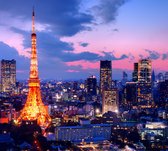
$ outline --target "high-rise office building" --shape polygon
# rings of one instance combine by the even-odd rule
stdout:
[[[10,91],[15,87],[16,83],[16,62],[13,58],[12,60],[1,60],[1,88],[3,92],[8,92]]]
[[[101,93],[105,90],[111,90],[112,86],[112,74],[111,61],[105,60],[101,60],[100,63],[100,93],[103,94]]]
[[[164,79],[167,80],[168,80],[168,72],[165,72],[165,76]]]
[[[134,69],[132,77],[134,83],[135,82],[151,82],[152,68],[151,60],[147,59],[140,59],[138,63],[134,63]]]
[[[144,105],[151,104],[152,98],[152,92],[151,83],[144,83],[138,82],[137,85],[137,101],[140,102],[147,102],[145,103],[144,104]]]
[[[164,80],[166,81],[159,82],[158,86],[158,90],[159,100],[160,102],[165,101],[168,97],[168,80]]]
[[[86,84],[87,92],[88,95],[92,96],[97,94],[97,81],[96,77],[92,75],[93,76],[89,76],[91,77],[87,78]]]
[[[138,63],[134,63],[134,68],[133,72],[132,77],[133,82],[137,82],[138,80]]]
[[[110,90],[105,90],[103,91],[102,106],[102,110],[103,114],[109,111],[114,112],[118,112],[118,104],[117,106],[118,102],[118,92],[117,88],[113,88]]]
[[[136,100],[137,94],[137,85],[136,84],[138,83],[134,82],[127,82],[126,84],[124,94],[125,92],[125,97],[126,101],[124,103],[125,106],[130,107],[134,105],[135,103],[136,105],[137,98]]]
[[[152,80],[151,81],[152,71],[152,65],[151,60],[147,59],[141,59],[138,63],[138,82],[149,82],[149,84]]]
[[[142,103],[143,101],[145,105],[150,104],[151,104],[152,98],[152,64],[150,59],[140,59],[138,63],[134,63],[133,82],[137,82],[137,102]],[[145,103],[146,101],[147,103],[147,104]]]
[[[138,102],[147,102],[142,105],[147,105],[151,104],[152,98],[152,65],[151,60],[147,59],[141,59],[138,64],[138,84],[137,88],[138,92],[138,98],[137,96]]]
[[[153,69],[151,77],[152,79],[152,83],[156,82],[155,81],[155,73]]]

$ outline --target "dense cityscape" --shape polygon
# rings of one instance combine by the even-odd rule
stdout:
[[[151,58],[147,57],[139,58],[138,61],[132,63],[133,70],[129,78],[128,71],[122,70],[122,77],[118,77],[119,81],[112,77],[113,69],[113,59],[99,59],[99,77],[91,74],[84,79],[78,80],[41,80],[39,73],[38,64],[40,60],[37,52],[36,43],[38,32],[36,32],[35,15],[35,11],[33,8],[31,24],[32,28],[30,42],[31,40],[30,71],[28,80],[20,80],[16,78],[18,73],[17,68],[18,60],[3,58],[0,64],[0,139],[0,151],[89,151],[164,151],[168,150],[168,71],[156,73]]]
[[[151,59],[142,59],[137,63],[133,63],[134,69],[132,76],[132,80],[128,80],[127,73],[123,71],[123,76],[121,81],[112,79],[112,61],[106,60],[100,60],[100,81],[93,74],[85,80],[73,81],[41,81],[41,89],[42,99],[47,111],[47,114],[44,109],[42,109],[43,113],[47,115],[47,126],[41,121],[38,126],[37,121],[42,118],[38,112],[35,118],[26,118],[33,115],[28,111],[35,113],[37,111],[36,106],[40,108],[45,107],[38,104],[33,105],[34,98],[32,97],[33,93],[29,88],[34,84],[36,87],[36,77],[34,78],[38,72],[30,71],[30,78],[29,82],[25,81],[16,81],[16,70],[17,62],[14,60],[1,60],[1,96],[0,103],[1,107],[0,118],[1,128],[0,141],[2,150],[29,150],[33,149],[42,150],[118,150],[155,150],[163,150],[167,148],[168,144],[168,128],[167,124],[168,114],[168,72],[155,75],[155,72],[152,70]],[[30,70],[36,70],[37,65],[33,68],[34,63],[32,60],[35,58],[32,49],[31,66]],[[16,122],[19,119],[23,123],[18,126]],[[27,110],[25,102],[28,95],[27,103]],[[33,31],[32,42],[35,34]],[[38,94],[34,97],[38,99]],[[22,112],[23,117],[19,117]],[[32,94],[29,97],[28,92]],[[38,145],[34,143],[38,141]]]
[[[51,118],[51,122],[44,135],[43,134],[39,126],[35,124],[24,122],[18,128],[15,124],[25,103],[28,92],[28,81],[16,81],[16,68],[17,62],[14,60],[1,60],[1,79],[2,83],[1,88],[1,113],[0,119],[1,127],[0,142],[4,149],[9,150],[11,149],[30,150],[37,146],[34,142],[37,138],[42,149],[40,150],[86,150],[118,150],[126,148],[133,150],[163,150],[167,148],[168,129],[167,125],[168,113],[168,92],[168,72],[155,75],[154,71],[152,71],[151,60],[147,59],[141,59],[138,63],[134,63],[134,69],[132,79],[131,81],[128,80],[127,73],[123,71],[123,76],[121,81],[113,80],[111,75],[112,71],[111,61],[103,60],[100,61],[100,81],[93,75],[84,80],[76,81],[41,81],[41,87],[42,99]],[[37,133],[36,137],[32,134]]]

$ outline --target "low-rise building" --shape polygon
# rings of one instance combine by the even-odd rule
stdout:
[[[106,140],[110,140],[111,134],[111,126],[108,124],[91,124],[85,121],[86,122],[81,122],[82,125],[76,126],[62,126],[56,127],[55,131],[56,139],[57,140],[67,141],[71,141],[75,143],[84,142],[82,141],[89,142],[100,142]]]

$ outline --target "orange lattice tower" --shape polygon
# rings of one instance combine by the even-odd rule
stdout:
[[[17,123],[21,123],[23,121],[37,121],[37,124],[44,128],[48,127],[51,121],[51,119],[43,103],[41,98],[40,87],[40,82],[38,74],[38,64],[37,60],[36,41],[36,37],[34,20],[35,18],[34,10],[33,9],[32,20],[32,32],[31,39],[32,43],[31,60],[30,70],[29,85],[29,90],[26,102],[24,108],[23,108],[19,117],[17,120]]]

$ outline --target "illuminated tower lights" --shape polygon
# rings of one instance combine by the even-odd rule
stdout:
[[[40,87],[40,82],[38,74],[38,64],[37,57],[36,42],[35,23],[34,24],[35,18],[35,14],[33,9],[32,20],[32,32],[31,39],[32,43],[31,54],[30,73],[29,82],[28,80],[29,86],[29,90],[26,102],[23,109],[22,110],[20,115],[16,122],[20,124],[23,121],[37,121],[37,124],[44,128],[48,127],[51,121],[51,119],[48,113],[46,108],[43,103],[41,98]]]

